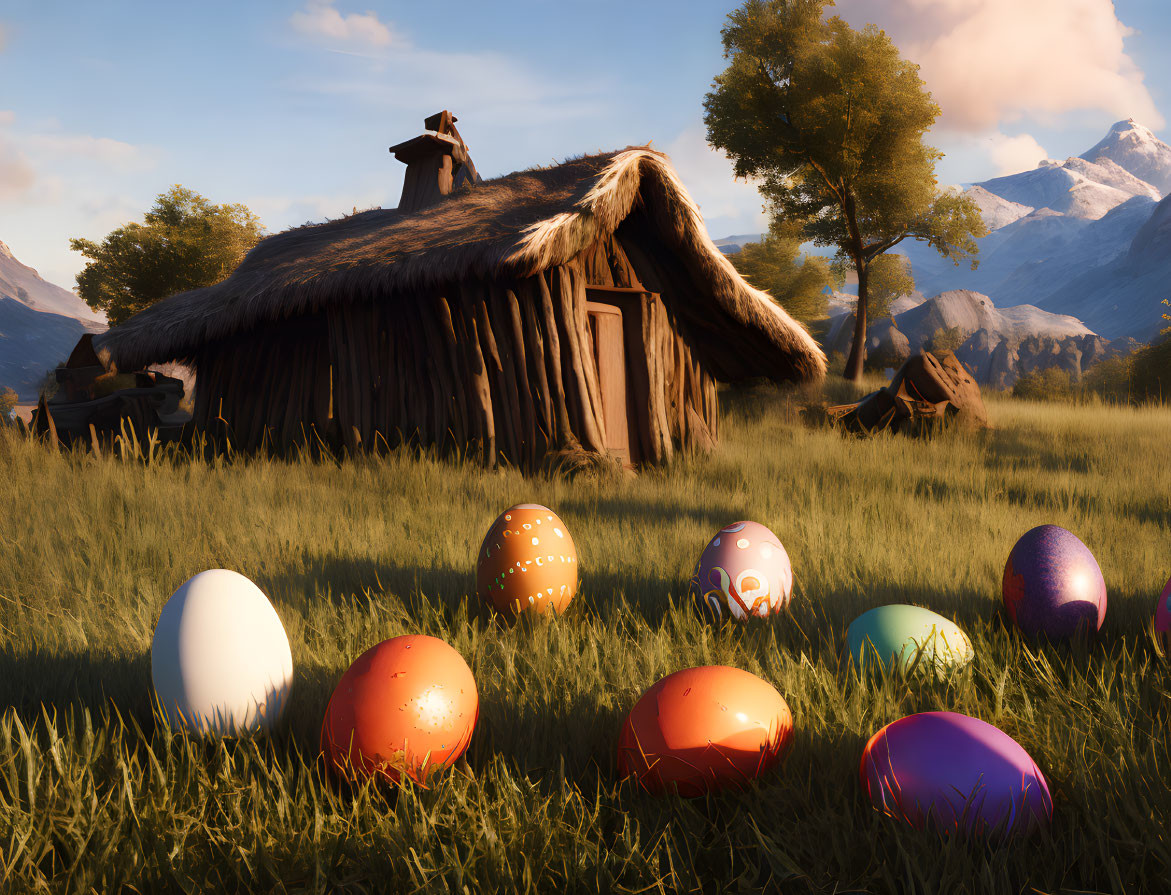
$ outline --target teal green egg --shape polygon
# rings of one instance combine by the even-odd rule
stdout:
[[[847,651],[858,668],[876,662],[885,667],[901,666],[906,671],[918,660],[920,667],[942,672],[951,667],[959,667],[970,662],[974,654],[970,640],[960,627],[950,620],[932,611],[911,605],[895,604],[873,608],[855,619],[847,628]]]

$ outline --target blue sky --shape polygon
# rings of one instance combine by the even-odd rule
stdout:
[[[753,186],[733,181],[727,161],[705,147],[702,97],[723,65],[719,31],[733,1],[579,0],[502,3],[317,0],[173,3],[0,0],[0,239],[48,279],[70,288],[83,260],[67,248],[69,236],[97,237],[144,212],[158,193],[179,182],[219,202],[245,202],[272,231],[360,208],[397,204],[403,171],[386,147],[419,132],[425,115],[450,107],[483,175],[490,176],[591,151],[647,142],[670,153],[716,237],[760,230],[764,218]],[[837,7],[856,27],[872,21],[884,28],[921,71],[944,113],[930,140],[947,154],[937,170],[943,183],[968,182],[1031,167],[1042,157],[1065,158],[1090,148],[1118,118],[1134,117],[1168,140],[1171,14],[1162,0],[841,0]]]

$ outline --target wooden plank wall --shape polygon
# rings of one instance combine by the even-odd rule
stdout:
[[[404,443],[437,447],[441,453],[472,452],[487,465],[503,462],[531,469],[551,450],[604,451],[605,423],[586,314],[586,290],[589,285],[642,287],[622,244],[611,238],[564,265],[517,282],[461,282],[441,293],[387,301],[360,301],[335,305],[323,314],[283,321],[263,329],[263,336],[222,341],[197,357],[196,425],[213,432],[229,426],[233,443],[242,448],[285,447],[301,441],[312,426],[320,436],[353,450],[392,448]],[[639,439],[637,456],[649,463],[666,463],[681,449],[710,447],[717,428],[716,382],[699,366],[662,298],[637,296],[635,320],[627,320],[627,358]],[[662,293],[662,285],[647,283],[645,288]]]

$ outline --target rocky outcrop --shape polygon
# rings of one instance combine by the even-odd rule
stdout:
[[[900,331],[895,321],[889,318],[884,318],[874,322],[868,327],[865,366],[871,369],[897,369],[911,356],[912,350],[908,337]],[[856,316],[853,312],[836,317],[826,340],[827,352],[848,355],[852,344]]]
[[[977,382],[999,389],[1011,388],[1022,375],[1054,366],[1066,372],[1074,382],[1078,382],[1090,367],[1106,359],[1130,353],[1140,345],[1133,339],[1108,340],[1098,335],[1069,336],[1062,338],[1031,336],[1019,339],[1001,339],[983,329],[968,338],[956,352],[957,357],[971,370]]]

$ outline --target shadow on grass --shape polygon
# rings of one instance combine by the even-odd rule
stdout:
[[[579,515],[590,519],[591,527],[602,528],[614,523],[662,524],[666,520],[685,519],[703,524],[706,528],[710,528],[713,534],[722,527],[743,518],[744,509],[730,502],[713,505],[698,506],[682,501],[649,501],[633,496],[628,498],[614,497],[565,497],[558,502],[558,512],[567,516]]]
[[[43,707],[51,714],[74,706],[87,708],[96,716],[115,708],[123,718],[134,718],[145,731],[153,727],[150,655],[130,656],[78,651],[52,652],[40,648],[30,652],[17,652],[11,647],[0,648],[0,712],[12,707],[23,719],[39,716]]]

